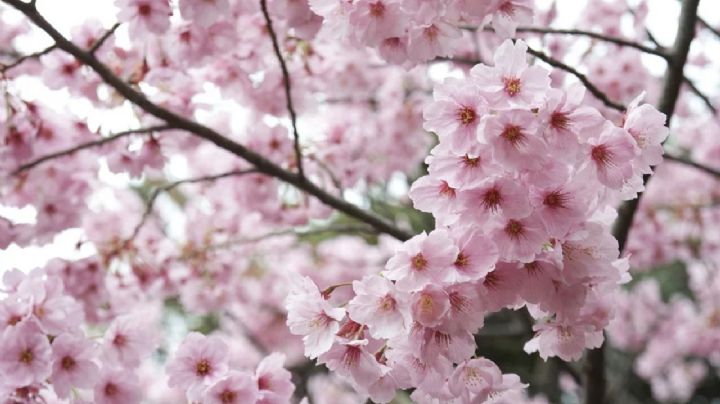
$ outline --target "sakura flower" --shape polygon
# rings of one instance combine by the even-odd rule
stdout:
[[[236,371],[230,371],[228,374],[208,388],[204,395],[203,403],[214,404],[232,404],[255,403],[259,397],[258,387],[249,373]]]
[[[493,20],[492,22],[493,28],[498,35],[504,38],[511,38],[515,36],[516,29],[520,24],[531,25],[533,18],[533,5],[531,0],[502,0],[499,5],[497,10],[493,15]]]
[[[623,129],[607,124],[598,137],[588,139],[589,146],[585,154],[585,160],[600,182],[612,189],[620,189],[625,181],[629,180],[633,175],[632,161],[636,154],[636,149],[632,137]]]
[[[538,123],[534,113],[524,110],[503,111],[496,115],[488,116],[482,121],[479,131],[482,135],[481,141],[485,140],[492,146],[493,156],[500,163],[518,169],[538,169],[540,161],[532,156],[543,154],[545,145],[538,133]]]
[[[633,138],[637,147],[640,149],[640,156],[632,163],[637,166],[640,173],[646,174],[651,172],[650,167],[661,163],[663,151],[662,143],[668,137],[669,129],[665,126],[666,120],[666,116],[649,104],[638,105],[645,94],[640,94],[628,107],[623,127]]]
[[[580,225],[586,218],[590,206],[592,191],[588,189],[589,179],[581,173],[563,184],[543,187],[532,187],[530,198],[549,236],[558,238],[564,237],[572,227]]]
[[[291,380],[291,373],[282,366],[285,359],[284,354],[278,353],[273,353],[261,361],[258,365],[254,375],[259,391],[257,404],[281,404],[289,401],[295,389],[295,387]]]
[[[309,278],[303,277],[295,282],[285,302],[288,312],[287,323],[292,333],[296,335],[302,335],[305,346],[305,354],[312,359],[329,350],[333,343],[336,334],[340,327],[339,322],[345,315],[345,310],[341,308],[334,308],[322,297],[316,285]]]
[[[213,382],[227,372],[229,347],[217,336],[206,336],[192,331],[183,341],[175,355],[169,362],[166,369],[169,377],[168,384],[171,387],[191,388],[197,386],[203,387]],[[200,388],[190,391],[191,395],[197,394]]]
[[[482,302],[478,289],[473,285],[469,283],[458,283],[445,289],[449,299],[450,306],[445,319],[439,328],[450,334],[457,334],[466,331],[474,334],[483,325],[485,309]]]
[[[463,402],[484,402],[490,397],[497,400],[503,394],[507,392],[520,390],[528,386],[521,383],[519,377],[514,374],[503,374],[495,363],[485,358],[478,358],[469,360],[459,365],[455,370],[449,380],[449,389],[456,396],[462,398]]]
[[[499,251],[499,255],[502,260],[511,261],[530,262],[534,259],[535,255],[541,251],[545,243],[549,238],[544,230],[540,221],[536,214],[523,219],[510,219],[502,222],[502,227],[496,230],[492,234],[492,238],[494,239]]]
[[[461,32],[451,24],[438,20],[427,25],[416,27],[410,30],[408,46],[408,55],[411,60],[417,62],[421,62],[429,60],[437,56],[451,56],[454,51],[456,44],[455,40],[461,36]]]
[[[396,280],[396,287],[401,291],[413,291],[418,290],[433,282],[442,282],[446,276],[457,256],[458,249],[453,244],[447,232],[441,229],[436,229],[428,235],[424,233],[418,235],[405,242],[399,251],[388,261],[386,267],[387,271],[386,277],[391,280]]]
[[[225,15],[229,10],[229,4],[228,0],[180,0],[179,5],[180,12],[183,18],[197,23],[205,27],[210,25],[218,19],[218,17]]]
[[[429,173],[443,179],[447,182],[448,186],[454,189],[461,187],[472,187],[477,185],[483,181],[490,173],[495,171],[496,167],[495,163],[491,155],[491,148],[486,145],[481,145],[477,144],[462,152],[455,152],[445,143],[441,143],[431,151],[432,154],[425,160],[429,165]]]
[[[42,333],[36,323],[32,320],[25,320],[14,327],[10,328],[2,335],[0,333],[0,371],[3,375],[3,382],[12,387],[23,387],[36,382],[41,384],[51,373],[51,349],[46,335]]]
[[[529,215],[532,209],[528,200],[527,189],[523,187],[521,183],[504,177],[495,177],[487,180],[476,187],[463,189],[459,194],[458,199],[459,210],[461,211],[461,217],[470,220],[483,220],[493,213],[498,213],[507,218],[521,218]]]
[[[365,276],[362,280],[353,282],[353,289],[356,295],[348,304],[348,311],[350,319],[367,326],[371,335],[376,338],[391,338],[401,333],[408,322],[406,310],[406,297],[395,289],[393,283],[382,277],[375,275]]]
[[[474,281],[483,277],[493,269],[498,256],[497,248],[493,241],[483,235],[480,231],[470,228],[454,234],[459,251],[455,261],[453,267],[448,276],[447,281],[452,282],[459,282]]]
[[[450,186],[447,182],[433,175],[427,175],[415,181],[411,187],[409,194],[415,208],[422,211],[434,213],[436,217],[443,218],[449,222],[455,217],[452,213],[453,203],[456,197],[456,190]]]
[[[60,398],[68,398],[72,387],[83,388],[89,388],[93,386],[99,374],[99,368],[93,361],[93,354],[94,346],[89,340],[70,334],[65,333],[55,338],[52,344],[52,353],[53,363],[52,374],[50,378],[54,390]]]
[[[354,340],[333,345],[329,351],[319,356],[318,362],[326,365],[330,370],[347,379],[360,388],[365,390],[378,380],[382,375],[380,365],[371,354],[366,351],[364,347],[368,344],[368,340]]]
[[[582,106],[586,88],[580,84],[576,84],[569,87],[566,91],[551,89],[548,93],[545,108],[540,109],[541,119],[544,123],[545,130],[543,135],[549,146],[548,150],[552,153],[565,161],[573,162],[578,151],[580,139],[578,134],[584,132],[586,128],[594,126],[601,125],[604,119],[594,107]]]
[[[103,346],[105,356],[111,360],[120,362],[126,366],[134,367],[140,364],[141,360],[148,356],[155,348],[157,343],[155,331],[147,318],[142,318],[139,313],[132,313],[117,317],[106,331]]]
[[[436,87],[433,93],[434,102],[427,104],[424,110],[424,126],[426,130],[436,132],[441,139],[449,138],[452,150],[465,150],[471,146],[476,137],[476,132],[481,119],[488,111],[487,103],[477,89],[471,86],[467,86],[462,80],[448,78],[440,85]]]
[[[543,359],[547,360],[548,357],[557,356],[563,360],[568,361],[575,361],[580,359],[585,348],[597,348],[603,343],[603,335],[602,330],[598,330],[594,327],[590,325],[578,324],[565,324],[555,322],[536,325],[532,328],[536,331],[535,337],[525,344],[524,350],[529,353],[538,352]]]
[[[130,30],[134,37],[140,37],[147,32],[158,34],[164,33],[170,26],[169,16],[171,15],[171,8],[168,0],[116,0],[115,3],[120,10],[118,17],[119,21],[130,23]]]
[[[141,400],[141,395],[140,384],[137,376],[133,373],[124,369],[116,369],[105,367],[100,373],[97,384],[95,385],[93,402],[99,404],[138,404]]]
[[[433,327],[439,325],[442,321],[444,316],[450,307],[450,302],[448,294],[441,288],[432,284],[427,286],[422,290],[413,294],[411,305],[412,315],[414,320],[427,327]]]
[[[403,35],[405,30],[404,23],[399,1],[391,0],[360,0],[353,3],[353,9],[349,15],[349,21],[353,28],[354,34],[361,43],[373,46],[378,44],[388,38],[395,38]]]
[[[471,76],[475,85],[479,87],[487,95],[490,107],[500,109],[528,109],[541,106],[550,83],[549,72],[538,66],[528,66],[526,59],[527,53],[527,46],[524,41],[518,40],[514,43],[508,39],[496,51],[494,57],[494,66],[476,65],[471,71]]]

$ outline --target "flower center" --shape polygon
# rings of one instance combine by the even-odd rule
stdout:
[[[152,9],[150,5],[146,3],[145,3],[138,5],[138,14],[144,17],[146,17],[150,15],[152,11]]]
[[[524,232],[524,227],[522,223],[516,220],[509,220],[505,227],[505,231],[511,238],[516,239],[520,238]]]
[[[476,168],[480,163],[480,158],[478,157],[471,157],[468,155],[466,155],[462,157],[463,164],[467,167],[474,168]]]
[[[566,208],[566,205],[569,199],[569,195],[560,191],[556,190],[546,194],[543,200],[544,205],[550,208]]]
[[[118,390],[117,386],[113,383],[107,383],[104,388],[104,392],[106,396],[113,396],[117,394]]]
[[[500,136],[513,146],[516,147],[524,141],[525,137],[524,133],[522,132],[521,127],[514,125],[507,125],[503,131]]]
[[[423,253],[419,253],[412,257],[411,260],[411,265],[413,269],[420,271],[426,269],[427,265],[427,261],[422,254]]]
[[[27,349],[23,351],[22,351],[19,356],[19,361],[24,364],[26,365],[30,365],[33,361],[34,357],[33,353],[31,349]]]
[[[460,121],[463,125],[468,125],[472,123],[476,120],[476,112],[472,109],[468,107],[463,107],[457,110],[457,116]]]
[[[379,307],[381,310],[386,312],[395,310],[396,304],[396,302],[394,298],[389,294],[387,294],[379,300]]]
[[[554,111],[551,116],[550,124],[554,129],[561,130],[567,129],[570,121],[567,114],[559,111]]]
[[[382,2],[378,1],[379,2],[371,3],[369,6],[370,15],[373,17],[379,18],[383,16],[385,11],[385,6]]]
[[[521,82],[519,78],[513,77],[507,77],[503,78],[504,88],[505,92],[511,97],[516,96],[520,92],[521,88]]]
[[[237,396],[235,392],[230,390],[226,389],[219,395],[220,401],[223,403],[234,403]]]
[[[605,166],[610,164],[612,159],[612,153],[609,149],[604,143],[600,145],[594,146],[591,150],[591,157],[596,164]]]
[[[212,368],[210,363],[207,359],[203,359],[196,363],[196,374],[200,376],[206,376],[211,373]]]
[[[456,267],[461,268],[465,268],[469,263],[469,257],[466,255],[461,251],[458,255],[454,264]]]
[[[485,208],[493,211],[497,209],[500,204],[502,200],[502,195],[500,191],[497,187],[493,187],[484,193],[482,199],[482,204]]]
[[[64,356],[61,361],[61,365],[62,369],[66,370],[70,370],[74,368],[76,366],[76,362],[73,358],[69,356]]]

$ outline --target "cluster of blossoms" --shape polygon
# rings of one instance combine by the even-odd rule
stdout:
[[[167,367],[170,386],[185,390],[188,401],[209,404],[254,404],[289,403],[295,387],[290,380],[291,375],[283,366],[284,358],[283,354],[273,354],[265,358],[257,367],[254,373],[231,369],[229,363],[229,347],[218,337],[208,337],[198,333],[190,333],[183,341],[176,354]]]
[[[410,238],[387,263],[385,272],[352,283],[355,294],[344,310],[331,302],[309,280],[303,280],[287,301],[290,331],[304,336],[306,354],[346,377],[358,390],[367,392],[375,401],[388,401],[395,389],[414,387],[413,397],[420,401],[433,399],[481,401],[523,388],[516,375],[503,375],[494,363],[477,355],[474,335],[482,326],[485,315],[506,308],[518,309],[525,306],[536,321],[534,338],[525,345],[526,352],[538,351],[543,358],[558,356],[564,360],[578,360],[585,348],[599,347],[612,313],[611,300],[627,277],[628,261],[618,258],[618,245],[608,227],[614,216],[612,205],[622,198],[632,198],[642,187],[641,176],[661,161],[661,143],[667,135],[664,115],[636,100],[619,123],[607,120],[594,108],[582,106],[583,90],[576,86],[567,91],[550,88],[549,72],[537,66],[528,66],[525,43],[507,41],[496,52],[493,66],[477,65],[465,80],[448,79],[435,90],[435,101],[426,107],[425,128],[438,134],[440,142],[428,157],[429,174],[416,181],[409,192],[416,208],[434,214],[438,229]]]

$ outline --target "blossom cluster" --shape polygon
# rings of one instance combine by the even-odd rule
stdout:
[[[622,198],[632,198],[642,187],[641,176],[661,161],[661,143],[667,135],[664,116],[651,106],[634,101],[619,123],[610,121],[592,107],[583,106],[583,88],[573,87],[566,91],[550,87],[549,72],[540,67],[528,65],[525,42],[507,40],[496,50],[493,66],[477,65],[464,80],[449,79],[435,89],[434,100],[425,109],[425,128],[436,133],[440,141],[428,158],[429,174],[417,180],[409,191],[416,208],[433,214],[438,227],[428,234],[420,234],[405,242],[387,263],[385,272],[353,282],[354,297],[343,308],[326,299],[333,289],[320,293],[311,281],[303,279],[286,301],[290,331],[304,337],[306,355],[344,376],[360,391],[381,402],[390,401],[396,389],[413,387],[416,400],[473,400],[478,402],[523,388],[516,375],[503,375],[494,363],[478,355],[473,335],[482,327],[485,315],[506,308],[518,309],[525,306],[536,321],[534,338],[526,344],[525,351],[577,361],[585,348],[599,347],[603,340],[603,331],[612,316],[612,298],[627,279],[628,260],[618,258],[618,246],[608,227],[614,216],[613,204]]]

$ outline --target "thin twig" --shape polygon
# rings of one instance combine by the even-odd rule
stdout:
[[[707,29],[720,39],[720,30],[716,29],[705,20],[702,18],[698,17],[698,20],[703,27]]]
[[[80,144],[67,149],[45,155],[33,161],[20,165],[17,169],[13,171],[11,175],[17,175],[48,161],[59,158],[71,155],[82,150],[103,145],[134,134],[145,134],[172,129],[167,125],[159,125],[143,128],[123,131],[101,139]]]
[[[0,0],[20,11],[55,41],[59,48],[70,54],[97,73],[103,81],[132,103],[147,113],[164,121],[171,127],[184,130],[196,136],[204,139],[252,164],[259,172],[272,176],[314,196],[323,203],[333,208],[365,223],[383,233],[388,234],[402,241],[409,239],[413,234],[397,227],[383,218],[348,202],[329,193],[304,177],[284,169],[263,156],[201,124],[157,105],[116,75],[93,55],[84,51],[63,36],[36,10],[20,0]]]
[[[588,79],[586,75],[561,61],[551,57],[543,52],[528,47],[528,53],[529,53],[546,63],[552,66],[565,71],[573,75],[586,87],[588,91],[605,105],[610,108],[614,109],[623,113],[627,108],[622,104],[611,100],[604,92],[599,89]]]
[[[622,38],[609,36],[599,33],[576,29],[561,29],[537,27],[518,27],[517,32],[535,33],[542,34],[554,34],[580,36],[585,36],[605,42],[612,43],[621,46],[633,48],[649,54],[655,55],[667,60],[670,56],[666,50],[659,46],[653,47],[646,46],[636,42]]]
[[[20,57],[14,61],[8,64],[4,65],[0,64],[0,74],[4,74],[11,69],[16,67],[28,60],[32,59],[36,59],[51,52],[52,51],[57,48],[57,44],[54,44],[42,50],[29,54]]]
[[[110,38],[121,24],[118,22],[113,25],[105,34],[98,39],[92,47],[88,49],[88,53],[93,54],[106,42],[106,40]]]
[[[297,116],[293,105],[291,87],[291,81],[288,69],[280,48],[278,39],[271,19],[267,7],[266,0],[260,0],[261,9],[271,38],[274,51],[280,65],[282,73],[286,99],[286,107],[290,116],[291,123],[293,131],[295,155],[296,155],[298,173],[301,178],[305,178],[302,159],[302,152],[300,146],[299,133],[297,127]]]
[[[137,236],[149,217],[152,213],[156,201],[160,194],[164,192],[168,192],[181,185],[193,183],[212,182],[224,178],[238,176],[258,172],[254,169],[247,169],[245,170],[234,170],[218,174],[210,175],[179,180],[157,188],[153,192],[147,202],[143,215],[131,234],[122,245],[128,246]]]
[[[715,115],[717,115],[717,110],[708,96],[703,93],[694,83],[693,81],[686,76],[684,76],[683,81],[697,97],[701,99],[708,109]]]

